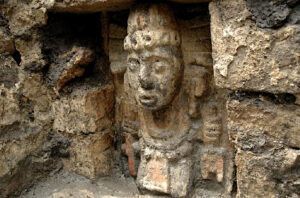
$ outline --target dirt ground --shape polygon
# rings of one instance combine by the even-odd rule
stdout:
[[[60,172],[45,179],[23,193],[19,198],[95,198],[126,197],[139,197],[139,192],[134,182],[133,178],[125,178],[122,174],[116,173],[112,176],[99,178],[98,180],[94,181],[89,180],[82,176],[72,173],[64,171],[60,171]]]

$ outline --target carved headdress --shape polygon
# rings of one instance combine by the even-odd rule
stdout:
[[[128,25],[127,32],[128,34],[125,39],[124,46],[124,50],[138,50],[146,48],[150,48],[154,46],[161,46],[170,45],[176,47],[180,45],[180,36],[176,22],[171,9],[168,5],[164,4],[140,4],[133,8],[128,19]]]

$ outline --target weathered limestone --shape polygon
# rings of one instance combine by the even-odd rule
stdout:
[[[61,161],[57,158],[67,147],[62,148],[58,140],[54,140],[49,133],[49,115],[44,112],[45,108],[43,105],[48,98],[44,95],[47,89],[41,87],[37,78],[23,78],[18,68],[14,68],[14,64],[10,64],[11,69],[17,69],[16,73],[20,78],[15,77],[1,84],[0,91],[0,112],[1,116],[0,121],[0,191],[0,197],[6,197],[10,195],[17,195],[23,190],[29,187],[38,179],[45,177],[50,173],[59,170],[62,166]],[[6,69],[7,65],[1,65],[1,69]],[[6,83],[11,83],[8,87]],[[11,72],[6,73],[10,75]]]
[[[111,144],[112,110],[114,102],[113,93],[113,85],[107,85],[103,87],[90,87],[86,90],[80,89],[74,91],[71,95],[63,97],[53,103],[53,114],[56,115],[53,124],[53,129],[62,132],[71,139],[70,150],[70,157],[64,160],[65,169],[74,171],[87,177],[93,179],[100,175],[106,175],[110,173],[112,169],[112,149]]]
[[[112,122],[111,119],[111,113],[114,102],[113,95],[113,85],[108,85],[104,87],[91,87],[87,90],[83,90],[79,89],[75,91],[69,96],[62,97],[58,100],[53,103],[52,110],[54,115],[56,115],[54,120],[53,127],[55,130],[62,131],[73,134],[84,133],[93,133],[100,132],[111,127]]]
[[[285,23],[288,18],[290,19],[293,20],[297,20],[297,16],[295,16],[291,18],[289,18],[289,15],[293,12],[293,8],[297,2],[297,0],[287,0],[289,1],[281,0],[272,0],[268,1],[258,0],[246,0],[248,9],[252,12],[252,13],[255,18],[256,23],[258,27],[265,28],[277,28],[281,26]]]
[[[2,85],[6,88],[11,88],[19,81],[18,72],[19,74],[19,69],[17,64],[13,58],[13,57],[5,55],[0,55],[0,65],[1,63],[0,70],[0,85]]]
[[[22,189],[30,186],[34,179],[29,176],[34,174],[33,169],[38,167],[31,164],[34,160],[41,160],[36,155],[36,159],[29,159],[32,158],[31,154],[39,148],[42,144],[46,138],[42,136],[40,129],[36,129],[30,128],[25,129],[21,126],[16,125],[14,130],[12,126],[8,129],[1,127],[0,158],[1,161],[0,166],[0,196],[5,197],[11,194],[18,194]],[[22,133],[22,130],[27,130],[27,135],[23,134],[21,137],[18,133]],[[33,138],[36,142],[32,143]],[[27,175],[23,174],[27,171]],[[25,170],[30,169],[30,165],[32,170]],[[38,176],[43,176],[44,172],[43,174]]]
[[[66,53],[60,56],[56,61],[57,65],[53,63],[50,67],[48,71],[48,79],[58,92],[68,81],[69,81],[77,77],[79,77],[83,75],[85,71],[85,67],[87,66],[95,60],[95,55],[93,51],[89,49],[82,47],[75,47],[74,45],[73,49]]]
[[[9,28],[13,36],[14,35],[20,36],[25,35],[29,36],[32,35],[32,30],[42,26],[46,24],[47,20],[47,6],[44,2],[48,1],[40,0],[36,0],[25,2],[21,2],[13,0],[8,0],[10,1],[5,0],[4,2],[1,2],[0,7],[2,11],[3,16],[9,21]]]
[[[299,71],[299,37],[299,6],[295,6],[297,1],[262,1],[242,0],[236,1],[226,0],[224,1],[215,1],[210,3],[212,46],[213,53],[215,82],[217,86],[234,90],[247,90],[252,92],[244,92],[236,91],[231,93],[227,105],[227,123],[229,138],[237,150],[235,161],[237,168],[237,197],[299,197],[299,154],[298,150],[300,145],[299,140],[299,115],[298,97],[300,89],[299,84],[300,80]],[[265,92],[276,93],[274,95]]]
[[[297,0],[215,0],[210,3],[210,18],[207,7],[208,3],[192,4],[209,0],[169,0],[167,4],[149,3],[129,0],[0,0],[0,198],[16,195],[33,184],[39,179],[63,169],[80,174],[96,182],[98,176],[110,175],[114,167],[120,167],[125,176],[133,176],[143,195],[139,195],[137,190],[128,197],[229,197],[298,197],[300,172],[299,155],[300,92],[299,45],[299,4]],[[53,193],[52,197],[88,196],[101,198],[102,192],[83,186],[72,190],[72,186]],[[107,197],[120,196],[109,190]],[[127,24],[127,17],[129,8],[131,8]]]
[[[179,19],[178,22],[180,26],[181,40],[181,46],[183,57],[185,64],[190,65],[196,65],[200,66],[205,67],[210,70],[212,65],[211,45],[210,30],[209,26],[210,26],[209,16],[205,11],[200,12],[191,20],[187,20]]]
[[[251,94],[239,97],[233,94],[232,98],[227,102],[228,118],[228,128],[231,140],[235,143],[237,147],[243,150],[249,150],[255,152],[259,152],[268,149],[286,146],[296,148],[300,148],[300,134],[299,130],[300,124],[300,107],[290,102],[286,104],[274,104],[275,98],[271,97],[270,95],[250,93]],[[284,102],[289,102],[288,100]]]
[[[0,146],[0,173],[0,198],[18,194],[31,186],[38,180],[46,177],[51,173],[58,171],[64,166],[68,169],[93,178],[101,174],[106,175],[111,172],[113,155],[111,130],[112,120],[112,110],[114,102],[113,94],[114,90],[113,85],[108,83],[110,76],[105,74],[105,61],[99,61],[101,54],[94,46],[98,44],[93,41],[87,41],[72,35],[61,33],[64,29],[70,29],[62,25],[52,23],[50,28],[40,28],[47,23],[47,9],[51,6],[48,1],[8,1],[0,2],[0,55]],[[72,88],[71,81],[80,77],[81,82],[79,87],[71,97]],[[67,111],[73,111],[73,117],[67,117]],[[63,120],[67,126],[59,126],[59,120]],[[53,110],[55,106],[64,107],[63,109]],[[91,72],[98,76],[91,78]],[[60,158],[66,158],[63,165]],[[72,105],[68,102],[74,99]],[[76,40],[76,43],[67,42]],[[57,131],[61,134],[57,137]]]
[[[88,1],[76,0],[45,0],[44,3],[45,1],[44,5],[49,7],[51,11],[60,12],[69,12],[82,13],[86,13],[104,11],[113,11],[125,9],[129,9],[133,4],[136,1],[132,0],[92,0]],[[208,2],[211,0],[167,0],[171,2],[184,3],[195,3],[204,2]]]
[[[300,165],[299,160],[300,154],[298,150],[288,148],[282,149],[274,149],[267,152],[263,154],[259,154],[248,151],[238,151],[236,156],[237,174],[237,180],[238,190],[237,197],[243,197],[247,198],[254,197],[298,197],[299,193],[299,176],[300,178],[299,167]]]
[[[0,74],[1,78],[0,83],[0,144],[0,197],[6,197],[10,195],[17,195],[23,190],[31,186],[36,180],[47,176],[50,172],[59,170],[63,165],[57,157],[58,153],[54,153],[54,150],[59,150],[60,146],[57,142],[50,140],[49,127],[51,120],[51,116],[46,112],[49,106],[47,102],[51,95],[41,83],[40,75],[29,75],[24,77],[25,74],[17,64],[13,57],[6,53],[6,55],[2,54],[0,56],[1,61],[0,66]]]
[[[299,161],[300,134],[299,130],[300,116],[300,110],[299,106],[295,105],[291,99],[287,96],[281,100],[270,94],[246,93],[232,94],[227,103],[228,117],[228,131],[231,139],[237,149],[237,154],[235,160],[237,168],[237,177],[238,197],[277,197],[288,196],[292,197],[299,194],[299,178],[300,174],[299,169],[300,166]]]
[[[37,30],[32,30],[32,34],[29,36],[23,36],[26,38],[18,37],[15,41],[16,49],[17,49],[21,56],[21,61],[20,65],[25,71],[32,72],[39,72],[45,67],[46,63],[44,59],[44,55],[42,53],[41,43],[39,40],[40,34],[39,36]]]
[[[290,17],[287,17],[285,25],[277,29],[264,29],[259,27],[255,22],[255,16],[249,11],[260,9],[264,11],[275,9],[276,13],[276,2],[272,1],[268,3],[256,4],[257,6],[252,7],[251,0],[247,1],[243,0],[226,0],[224,1],[216,1],[210,3],[212,46],[213,53],[215,82],[218,87],[239,90],[262,91],[276,93],[290,93],[295,94],[300,92],[300,74],[299,57],[300,49],[299,45],[300,33],[300,27],[297,22],[297,10],[299,10],[299,6],[294,8],[291,12]],[[281,14],[285,12],[284,7],[280,7],[284,10],[278,14],[270,15],[270,17],[279,20]],[[263,20],[256,17],[259,25]],[[263,15],[258,16],[263,17]]]
[[[86,13],[91,12],[108,11],[112,11],[131,8],[129,7],[133,4],[133,0],[94,0],[90,1],[72,0],[55,0],[57,1],[52,0],[50,10],[52,10],[58,12],[67,12]]]
[[[10,32],[8,28],[8,26],[7,22],[2,15],[1,13],[0,15],[0,54],[5,53],[13,54],[15,50],[14,41]]]
[[[106,131],[106,133],[98,133],[87,135],[89,136],[83,135],[77,135],[73,137],[69,148],[70,152],[70,157],[63,159],[65,170],[73,171],[79,174],[87,177],[90,179],[96,179],[97,177],[111,174],[113,166],[113,151],[112,142],[111,131]]]

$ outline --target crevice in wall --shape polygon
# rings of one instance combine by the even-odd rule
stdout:
[[[244,91],[230,91],[229,94],[230,99],[243,100],[243,98],[252,98],[263,99],[260,97],[262,97],[267,100],[271,101],[276,104],[295,104],[296,98],[293,94],[288,93],[272,94],[274,93],[262,92]]]
[[[21,55],[19,51],[17,50],[16,49],[12,56],[14,60],[15,60],[18,65],[19,66],[20,66],[21,60]]]

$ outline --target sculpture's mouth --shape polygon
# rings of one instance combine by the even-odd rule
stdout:
[[[140,95],[139,98],[139,102],[143,105],[149,107],[150,107],[156,104],[157,100],[157,97],[153,95],[149,95],[143,94],[144,95]]]

